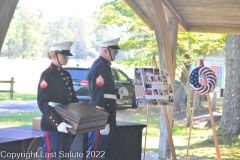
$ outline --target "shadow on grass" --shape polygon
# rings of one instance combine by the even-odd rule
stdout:
[[[216,153],[215,145],[214,142],[213,137],[210,137],[205,140],[191,144],[189,148],[189,156],[192,157],[206,158],[215,159],[217,158]],[[239,145],[235,145],[231,147],[229,147],[229,142],[226,143],[228,144],[219,144],[219,147],[221,158],[225,160],[235,160],[239,159],[240,153],[240,149]],[[182,155],[182,156],[186,155],[187,151],[187,146],[175,146],[176,152],[178,154]]]

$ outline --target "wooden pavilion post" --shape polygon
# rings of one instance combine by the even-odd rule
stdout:
[[[175,74],[176,60],[177,37],[178,29],[178,19],[174,17],[169,17],[168,21],[166,20],[162,4],[162,0],[145,0],[146,3],[150,14],[151,14],[152,22],[154,22],[153,27],[156,37],[158,45],[158,49],[160,62],[160,68],[166,70],[168,73],[171,79],[171,86],[173,89],[173,93],[174,91]],[[168,146],[169,146],[167,129],[165,123],[163,111],[161,108],[160,130],[159,149],[158,154],[158,158],[161,159],[167,159],[172,157],[170,157],[171,149],[169,152]],[[166,108],[167,113],[169,122],[171,129],[173,122],[173,106],[171,105],[167,105]]]
[[[161,109],[164,120],[167,133],[168,140],[170,147],[170,149],[173,160],[174,160],[178,159],[176,157],[175,149],[172,137],[172,128],[169,122],[171,122],[172,125],[172,118],[171,121],[168,117],[167,108],[166,109],[166,104],[162,103],[162,105],[159,99],[158,100],[157,99],[158,103],[161,107]],[[155,56],[152,57],[152,62],[154,66],[154,68],[160,68],[157,65]],[[174,106],[169,106],[172,107]]]

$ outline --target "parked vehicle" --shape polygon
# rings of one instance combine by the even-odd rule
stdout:
[[[132,108],[137,108],[138,106],[137,101],[135,95],[134,84],[134,80],[129,78],[123,71],[118,68],[114,67],[111,67],[112,74],[114,78],[115,82],[116,93],[117,99],[117,106],[127,105],[131,104]],[[87,78],[90,67],[64,67],[64,69],[68,71],[71,75],[73,82],[74,89],[79,100],[80,101],[90,101],[88,82]]]

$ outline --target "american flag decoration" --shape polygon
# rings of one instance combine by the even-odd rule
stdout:
[[[203,95],[208,94],[214,90],[216,86],[217,82],[217,78],[213,71],[209,68],[207,67],[203,67],[201,66],[196,68],[191,72],[190,77],[190,84],[194,91],[198,93]],[[205,85],[201,85],[199,82],[199,77],[202,75],[206,76],[207,84]]]

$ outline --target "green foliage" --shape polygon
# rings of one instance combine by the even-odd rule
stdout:
[[[4,42],[2,56],[7,56],[10,58],[19,58],[17,57],[27,58],[46,57],[47,48],[46,46],[53,43],[64,41],[75,41],[72,48],[76,58],[80,58],[84,59],[87,56],[96,56],[97,52],[95,49],[96,43],[96,39],[94,29],[87,21],[73,16],[63,16],[55,20],[51,20],[43,19],[41,11],[29,7],[20,6],[16,10]]]
[[[176,63],[177,65],[184,64],[192,65],[193,64],[197,65],[197,57],[202,56],[204,59],[206,56],[210,56],[214,53],[218,51],[225,50],[225,41],[226,35],[224,34],[218,34],[198,33],[192,33],[184,32],[178,34],[178,40],[177,55],[177,59]]]
[[[35,10],[27,7],[18,7],[15,12],[15,14],[13,18],[5,40],[5,45],[7,46],[8,52],[8,57],[31,57],[36,55],[39,53],[43,52],[43,50],[45,43],[42,33],[45,29],[44,27],[44,23],[41,22],[41,14],[42,14],[39,10]]]
[[[151,66],[152,61],[151,56],[158,56],[158,49],[156,39],[154,32],[149,29],[143,22],[133,11],[130,7],[121,0],[114,0],[112,1],[103,3],[99,9],[94,13],[93,18],[99,22],[98,28],[103,30],[112,25],[116,25],[122,28],[123,37],[121,43],[121,50],[130,55],[128,58],[117,62],[129,66]],[[177,59],[177,65],[181,64],[189,64],[187,65],[197,64],[197,57],[200,56],[207,57],[205,56],[210,55],[215,52],[224,49],[225,35],[217,34],[190,33],[179,33],[178,36]]]
[[[72,48],[76,58],[85,58],[86,56],[90,56],[94,57],[98,54],[96,50],[97,49],[96,41],[102,40],[108,36],[116,36],[120,33],[121,41],[120,47],[124,53],[123,60],[118,62],[129,66],[148,66],[152,65],[151,58],[153,56],[158,56],[158,48],[154,31],[150,30],[145,24],[124,1],[120,0],[106,1],[97,9],[93,15],[93,17],[98,23],[96,25],[80,18],[69,16],[64,16],[52,21],[48,21],[42,17],[42,12],[35,9],[22,6],[18,7],[15,13],[3,45],[3,56],[7,56],[12,58],[21,57],[32,58],[45,56],[47,50],[46,45],[56,42],[70,40],[75,42]],[[179,33],[178,35],[177,64],[185,63],[190,64],[196,63],[196,57],[202,55],[204,57],[224,48],[225,35],[193,33]]]
[[[93,14],[93,18],[97,20],[100,23],[97,25],[97,29],[103,30],[108,27],[113,25],[117,25],[117,26],[122,28],[121,45],[120,43],[121,50],[127,54],[127,59],[122,60],[117,63],[128,65],[126,66],[144,66],[151,65],[152,62],[148,59],[155,55],[158,55],[157,44],[155,36],[153,31],[152,31],[144,24],[142,20],[138,18],[134,12],[121,0],[113,0],[115,1],[107,2],[103,3],[99,9]]]

